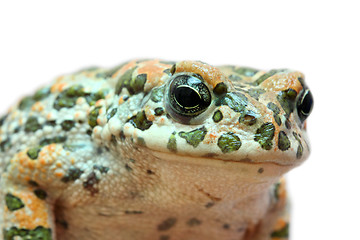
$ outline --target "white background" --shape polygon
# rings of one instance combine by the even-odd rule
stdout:
[[[83,67],[97,65],[110,67],[132,58],[160,58],[170,60],[195,59],[204,61],[214,65],[223,64],[245,65],[262,69],[285,68],[298,69],[305,73],[307,82],[312,90],[315,100],[313,113],[308,121],[308,130],[312,148],[312,154],[306,163],[288,174],[289,186],[292,203],[292,218],[291,227],[293,240],[326,239],[359,239],[360,220],[359,171],[360,125],[359,121],[360,53],[360,7],[353,1],[213,1],[154,1],[56,1],[0,1],[0,112],[4,113],[19,97],[34,90],[59,75],[75,71]]]

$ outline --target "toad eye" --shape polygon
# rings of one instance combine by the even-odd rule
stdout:
[[[313,104],[313,97],[309,89],[308,89],[303,92],[303,93],[300,97],[300,98],[297,102],[297,109],[298,115],[301,121],[303,123],[310,114],[312,110]]]
[[[171,81],[168,90],[168,95],[167,97],[168,101],[168,105],[167,109],[171,116],[177,118],[181,118],[177,120],[189,121],[191,117],[196,117],[207,109],[211,102],[211,96],[210,92],[208,88],[204,83],[201,76],[196,74],[191,75],[185,74],[175,76]]]

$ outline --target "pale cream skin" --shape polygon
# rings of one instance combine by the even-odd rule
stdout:
[[[185,61],[174,64],[157,60],[130,61],[111,70],[94,69],[60,77],[47,89],[41,91],[13,107],[1,123],[0,182],[1,186],[0,231],[5,238],[14,240],[18,236],[40,236],[44,239],[152,239],[168,240],[193,239],[287,239],[288,219],[286,208],[286,192],[282,175],[305,160],[309,153],[304,121],[310,112],[312,103],[300,72],[281,70],[267,72],[231,66],[215,67],[199,62]],[[179,99],[186,94],[190,101]]]

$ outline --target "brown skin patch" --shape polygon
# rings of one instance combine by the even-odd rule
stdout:
[[[192,61],[182,61],[178,63],[177,62],[175,73],[184,72],[190,72],[198,74],[202,76],[206,82],[214,88],[218,83],[223,82],[229,82],[226,77],[218,68],[208,65],[204,63]]]

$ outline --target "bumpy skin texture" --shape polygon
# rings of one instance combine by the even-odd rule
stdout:
[[[308,90],[300,72],[285,70],[273,70],[268,72],[232,66],[213,67],[202,62],[184,61],[176,63],[157,60],[134,60],[112,69],[93,68],[60,77],[51,85],[38,90],[35,94],[24,98],[1,119],[0,142],[0,232],[4,239],[119,239],[130,240],[145,239],[166,240],[189,239],[288,239],[288,222],[286,208],[286,192],[282,175],[305,160],[309,153],[305,129],[305,117],[299,109]],[[187,80],[189,75],[196,84],[192,88],[181,82],[174,91],[172,84],[182,78]],[[202,90],[193,90],[199,85]],[[186,105],[196,106],[180,108]],[[184,116],[181,111],[188,111]]]

